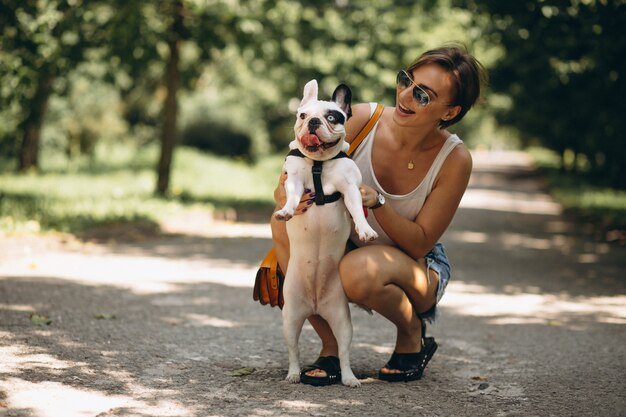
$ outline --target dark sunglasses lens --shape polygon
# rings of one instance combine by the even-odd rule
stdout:
[[[427,94],[422,90],[416,87],[414,87],[413,92],[413,96],[416,101],[422,106],[426,106],[429,102],[429,98]]]
[[[411,81],[407,75],[404,71],[400,71],[397,75],[397,85],[403,88],[404,88],[408,87],[411,83]]]

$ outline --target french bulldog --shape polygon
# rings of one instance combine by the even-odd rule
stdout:
[[[344,254],[351,227],[350,216],[361,241],[371,241],[378,237],[365,218],[359,189],[362,179],[358,166],[345,153],[349,147],[345,140],[345,122],[351,115],[351,90],[341,83],[335,90],[330,101],[317,100],[318,88],[316,80],[311,80],[305,85],[303,98],[297,111],[297,117],[294,129],[296,138],[289,145],[291,151],[286,158],[283,169],[288,175],[285,182],[286,200],[284,207],[274,213],[275,219],[288,221],[286,226],[290,244],[290,257],[284,284],[283,331],[289,351],[289,368],[286,380],[293,383],[300,382],[300,371],[298,341],[305,319],[314,314],[322,316],[329,324],[337,340],[342,382],[345,386],[357,387],[361,384],[350,369],[349,350],[353,332],[349,307],[339,276],[339,263]],[[293,216],[306,189],[316,189],[313,171],[313,165],[321,165],[315,203],[304,214]],[[321,194],[330,199],[325,203]]]

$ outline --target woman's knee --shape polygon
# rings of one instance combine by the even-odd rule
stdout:
[[[364,303],[375,291],[376,286],[378,285],[377,280],[376,265],[366,265],[366,260],[355,251],[353,251],[344,256],[339,266],[339,270],[342,283],[346,295],[351,302]]]

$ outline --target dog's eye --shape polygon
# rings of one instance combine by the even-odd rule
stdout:
[[[334,125],[339,124],[344,124],[345,122],[345,118],[343,114],[341,112],[333,110],[330,110],[329,112],[325,114],[325,117],[328,122]]]
[[[299,117],[301,118],[299,119],[304,119],[306,118],[306,114],[305,113],[301,113]]]

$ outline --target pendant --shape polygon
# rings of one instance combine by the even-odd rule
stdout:
[[[410,170],[412,170],[413,169],[415,165],[414,165],[413,161],[411,161],[407,164],[407,168]]]

